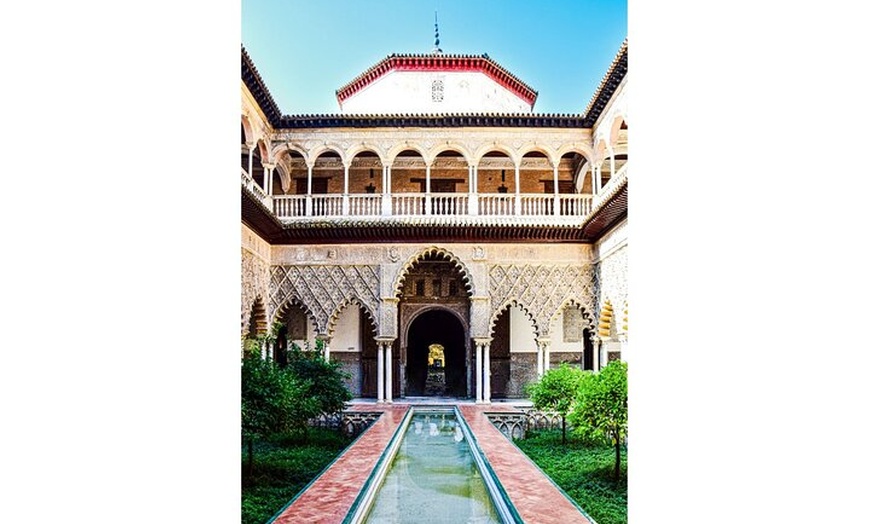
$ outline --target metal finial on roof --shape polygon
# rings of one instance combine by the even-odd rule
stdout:
[[[432,51],[432,55],[441,55],[442,51],[439,46],[440,42],[437,18],[437,10],[435,13],[435,32],[434,47]]]

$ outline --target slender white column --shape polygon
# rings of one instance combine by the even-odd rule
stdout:
[[[601,188],[601,167],[599,164],[594,170],[594,193],[599,195]]]
[[[384,349],[383,345],[379,343],[378,346],[377,371],[377,402],[384,402]]]
[[[608,143],[607,149],[609,153],[610,157],[610,177],[613,178],[615,174],[615,155],[610,145]]]
[[[550,359],[551,361],[550,352],[550,344],[548,341],[544,346],[544,372],[548,371],[550,368]]]
[[[344,183],[342,205],[342,214],[346,217],[349,213],[349,170],[350,166],[346,165],[344,168]]]
[[[554,216],[559,216],[560,214],[559,182],[558,169],[558,161],[555,161],[553,169],[554,191],[554,211],[553,209]]]
[[[248,164],[248,173],[251,178],[253,178],[252,165],[253,167],[253,148],[257,146],[255,145],[253,146],[248,146],[249,155]]]
[[[424,214],[432,214],[431,191],[431,166],[427,164],[426,166],[425,191],[425,209]]]
[[[324,359],[328,362],[330,359],[330,340],[331,339],[323,337],[325,338],[321,338],[323,345]]]
[[[388,195],[387,166],[383,164],[382,169],[382,197],[381,214],[382,216],[389,215],[388,208]]]
[[[602,344],[600,339],[596,337],[593,341],[593,361],[592,366],[594,371],[600,370],[600,361],[599,354]]]
[[[392,403],[392,389],[393,391],[392,378],[393,364],[392,357],[392,343],[385,343],[384,345],[386,349],[385,364],[386,376],[385,393],[386,403]]]
[[[391,167],[388,165],[384,165],[383,170],[383,178],[384,186],[382,200],[382,215],[386,216],[392,214],[391,205]]]
[[[490,363],[490,342],[483,345],[484,360],[483,364],[484,372],[484,389],[483,393],[484,397],[484,403],[491,403],[491,385],[490,380],[491,376]]]
[[[519,163],[515,167],[515,215],[521,215],[520,185],[520,168]]]
[[[544,372],[543,365],[544,367],[544,343],[539,341],[537,344],[537,375],[540,379]]]
[[[272,190],[272,171],[275,166],[275,164],[263,163],[264,172],[263,189],[267,196],[271,196]]]
[[[482,373],[482,349],[480,343],[475,343],[476,351],[475,366],[476,400],[477,404],[483,402],[482,388],[483,384]]]
[[[469,207],[468,212],[472,215],[478,215],[479,213],[478,187],[478,181],[477,166],[469,165]]]
[[[314,165],[309,165],[308,168],[307,183],[306,206],[306,216],[310,216],[313,214],[312,197],[313,166]]]

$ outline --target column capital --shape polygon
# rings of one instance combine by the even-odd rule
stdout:
[[[395,341],[395,337],[375,337],[375,341],[379,344],[390,345]]]
[[[275,163],[262,162],[262,166],[266,169],[272,170],[273,169],[277,166],[276,165]]]
[[[475,344],[489,345],[492,342],[493,338],[491,337],[472,337],[472,341],[473,340]]]

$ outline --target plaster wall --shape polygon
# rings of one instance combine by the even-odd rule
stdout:
[[[510,318],[510,347],[511,353],[537,352],[537,345],[535,339],[533,327],[531,322],[519,308],[513,307],[509,308]]]
[[[530,113],[532,107],[512,92],[505,88],[482,72],[446,72],[390,71],[347,99],[341,105],[341,112],[347,114],[397,114],[408,113],[412,114],[465,113]],[[433,84],[436,80],[444,84],[440,101],[433,97]]]
[[[361,349],[359,328],[360,324],[360,310],[358,306],[352,304],[344,309],[337,319],[333,337],[330,346],[331,352],[336,351],[354,351],[358,352]]]

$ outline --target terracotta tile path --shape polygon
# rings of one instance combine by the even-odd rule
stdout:
[[[274,524],[318,523],[323,524],[339,524],[344,519],[410,405],[406,402],[387,405],[371,403],[352,404],[351,411],[384,411],[383,415],[280,515],[274,520]],[[516,409],[508,404],[479,405],[459,402],[459,407],[499,480],[525,523],[534,524],[586,524],[590,522],[522,452],[490,423],[484,412]]]

